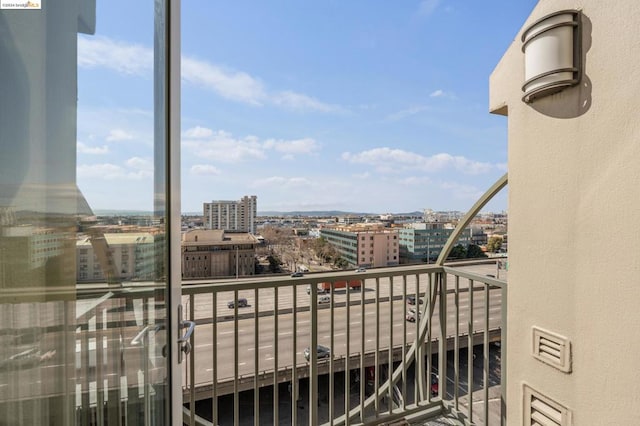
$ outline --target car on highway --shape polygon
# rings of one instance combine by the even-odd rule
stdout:
[[[291,277],[303,277],[304,275],[304,273],[299,271],[293,273],[292,272]]]
[[[419,319],[421,316],[419,312],[416,314],[415,310],[414,312],[408,312],[405,318],[407,322],[415,322],[417,317]]]
[[[330,348],[327,347],[322,345],[317,345],[317,358],[319,359],[323,359],[328,358],[332,355],[331,354]],[[310,361],[310,347],[306,347],[303,352],[304,356],[307,361]]]
[[[318,299],[317,303],[319,304],[323,304],[330,303],[331,301],[331,296],[329,295],[322,295],[318,297]]]
[[[362,272],[366,272],[366,268],[364,267],[361,267],[357,268],[355,272],[359,273]]]
[[[439,383],[439,378],[437,374],[433,372],[432,371],[431,376],[430,387],[431,397],[434,397],[438,395],[439,390],[439,386],[438,381]]]
[[[248,302],[246,298],[242,297],[240,298],[238,298],[238,308],[246,307],[248,306]],[[234,306],[235,304],[233,300],[227,303],[228,308],[230,309],[234,309]]]
[[[415,305],[416,303],[416,296],[414,295],[407,295],[406,298],[407,303],[410,305]],[[419,304],[423,304],[423,300],[422,299],[418,299]]]

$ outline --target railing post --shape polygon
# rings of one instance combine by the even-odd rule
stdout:
[[[318,310],[317,291],[310,291],[310,312],[311,316],[310,321],[310,340],[309,389],[309,425],[318,425],[318,358],[317,354],[318,340]],[[294,295],[297,289],[294,285]],[[294,311],[298,307],[294,305]],[[329,355],[333,358],[333,352]]]
[[[508,289],[506,285],[503,285],[501,289],[501,333],[500,356],[500,367],[501,389],[501,425],[503,426],[507,424],[507,349],[507,295]]]
[[[438,392],[440,399],[444,401],[447,395],[446,391],[447,381],[447,298],[447,272],[440,272],[439,299],[439,314],[440,326],[438,371],[439,375]]]

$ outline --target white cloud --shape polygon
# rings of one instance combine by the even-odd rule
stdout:
[[[425,172],[437,172],[446,169],[451,168],[466,174],[479,174],[488,172],[494,169],[496,166],[489,163],[479,162],[468,159],[462,156],[456,156],[446,153],[441,153],[430,156],[423,156],[419,154],[399,149],[393,149],[386,147],[381,148],[376,148],[358,153],[353,154],[349,152],[342,153],[342,159],[351,163],[361,164],[365,164],[373,166],[380,172],[384,173],[397,172],[414,169],[421,170]]]
[[[134,139],[132,134],[121,129],[112,129],[109,133],[106,138],[107,141],[111,142],[122,141],[130,140]]]
[[[126,161],[127,166],[133,169],[144,171],[148,171],[153,172],[153,161],[147,158],[133,157]]]
[[[187,82],[196,86],[208,89],[216,93],[225,98],[254,105],[262,105],[265,101],[267,97],[263,84],[258,80],[247,73],[223,69],[215,65],[199,60],[187,57],[183,57],[182,62],[182,79]]]
[[[259,79],[246,72],[231,69],[210,63],[206,61],[186,56],[182,56],[181,73],[183,81],[194,86],[212,91],[225,99],[257,106],[269,104],[297,111],[313,111],[329,113],[344,112],[344,108],[323,102],[308,95],[289,90],[270,92]],[[113,40],[106,37],[79,37],[78,42],[78,66],[82,68],[106,68],[127,75],[136,75],[150,78],[153,68],[153,49],[142,45]]]
[[[215,131],[210,137],[189,139],[183,140],[183,147],[191,152],[197,157],[213,161],[229,163],[236,163],[251,160],[261,160],[267,158],[261,143],[254,136],[249,136],[242,139],[235,139],[232,134],[224,131]]]
[[[108,146],[104,145],[101,147],[91,147],[79,141],[77,143],[77,150],[79,153],[96,155],[100,155],[107,154],[109,151]]]
[[[474,186],[455,182],[441,182],[439,185],[441,189],[447,190],[448,193],[457,199],[476,201],[483,195],[486,190],[481,190]]]
[[[256,188],[267,187],[275,187],[288,189],[291,188],[298,188],[312,185],[312,182],[306,178],[302,177],[295,177],[287,178],[279,176],[274,176],[266,178],[255,180],[251,186]]]
[[[288,109],[297,110],[305,110],[323,112],[345,112],[346,110],[340,106],[324,103],[312,97],[290,91],[285,91],[272,95],[272,102],[276,105],[282,106]]]
[[[424,177],[411,176],[400,180],[399,183],[403,185],[428,185],[432,183],[431,179],[427,177],[422,176]]]
[[[150,75],[153,68],[153,51],[145,46],[117,41],[104,37],[97,36],[89,38],[83,37],[78,37],[78,66],[86,68],[91,68],[100,67],[110,69],[124,74],[135,75]]]
[[[190,169],[190,173],[193,175],[211,176],[220,175],[221,173],[220,169],[217,168],[211,165],[193,165]]]
[[[213,136],[213,130],[203,127],[197,126],[187,130],[184,132],[184,136],[190,138],[205,138]]]
[[[95,178],[109,180],[122,178],[126,178],[126,171],[120,166],[108,163],[104,163],[105,164],[78,165],[77,172],[78,177],[87,178]]]
[[[391,114],[386,117],[386,120],[392,121],[396,121],[404,118],[410,116],[417,114],[421,112],[429,109],[429,107],[423,105],[421,106],[414,106]]]
[[[258,137],[250,135],[240,139],[234,137],[231,133],[223,131],[215,131],[201,127],[197,127],[184,132],[183,147],[194,155],[213,161],[232,163],[254,160],[262,160],[267,158],[269,150],[283,154],[283,159],[289,160],[295,158],[296,155],[310,155],[316,153],[320,148],[319,144],[312,138],[305,138],[293,140],[284,140],[268,139],[262,142]]]
[[[268,139],[264,143],[265,149],[274,149],[274,150],[288,155],[299,154],[311,154],[319,150],[319,145],[313,138],[304,138],[303,139],[291,140],[292,141]]]
[[[420,2],[418,9],[418,13],[420,16],[427,17],[432,15],[433,14],[440,3],[440,0],[424,0]]]
[[[447,92],[441,89],[438,89],[434,91],[428,95],[433,98],[440,98],[457,99],[457,98],[454,93],[450,92]]]
[[[153,175],[153,165],[150,160],[137,157],[129,158],[125,163],[126,167],[110,163],[94,164],[84,164],[78,165],[77,170],[78,178],[86,178],[94,180],[138,180],[151,178]]]
[[[353,177],[359,179],[366,179],[370,178],[371,174],[368,172],[363,172],[365,173],[357,174],[353,174]]]

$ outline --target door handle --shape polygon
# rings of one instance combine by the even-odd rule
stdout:
[[[182,363],[183,357],[187,355],[191,352],[192,348],[190,341],[194,331],[196,323],[194,321],[184,320],[182,319],[183,313],[183,309],[181,303],[178,307],[178,329],[181,330],[185,328],[187,329],[186,331],[177,341],[179,347],[178,358],[178,363]]]

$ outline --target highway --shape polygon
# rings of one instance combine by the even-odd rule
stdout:
[[[389,285],[381,282],[379,292],[380,304],[368,303],[375,300],[375,280],[366,280],[364,319],[365,352],[388,349],[390,342],[396,347],[401,347],[405,334],[407,343],[411,343],[417,330],[417,324],[405,321],[405,313],[411,308],[402,298],[402,280],[394,280],[393,292],[394,300],[389,302]],[[238,320],[238,374],[245,377],[253,376],[256,371],[260,374],[273,370],[275,365],[275,336],[273,315],[258,316],[258,343],[254,343],[255,321],[253,314],[255,306],[237,309],[243,315]],[[309,346],[311,321],[308,309],[309,297],[306,293],[306,285],[300,285],[296,289],[298,309],[308,307],[295,314],[296,336],[296,347],[294,352],[293,345],[294,313],[280,313],[277,318],[278,369],[291,368],[294,357],[298,367],[306,365],[302,350]],[[347,324],[346,290],[335,291],[334,303],[340,305],[333,310],[334,328],[333,356],[336,360],[346,355],[347,330],[349,330],[350,352],[352,356],[360,353],[363,324],[360,291],[354,290],[350,291],[349,328]],[[217,378],[219,382],[233,379],[235,370],[234,344],[236,338],[234,330],[233,310],[226,307],[227,298],[219,298],[217,305],[218,320],[216,326]],[[210,384],[213,377],[213,324],[209,321],[195,327],[196,386]],[[468,328],[469,292],[467,279],[461,279],[459,298],[459,325],[461,333],[465,333]],[[331,347],[330,310],[323,306],[318,312],[318,344]],[[501,323],[501,290],[491,290],[489,301],[489,329],[498,329]],[[474,291],[474,332],[484,330],[484,289]],[[447,335],[452,336],[455,331],[455,295],[449,292],[447,302]],[[259,312],[273,312],[273,289],[259,290]],[[279,291],[278,303],[279,311],[291,307],[292,299],[291,287]],[[208,305],[196,303],[196,318],[203,319],[208,313],[211,318],[211,301]],[[439,324],[437,305],[432,324],[434,338],[438,336]],[[475,272],[479,270],[495,273],[495,267],[475,266],[463,268]],[[415,290],[415,280],[407,280],[407,295]],[[241,295],[252,301],[252,291]],[[256,369],[254,351],[258,349],[258,364]],[[453,276],[448,285],[449,291],[453,289]],[[420,292],[424,292],[427,286],[421,283]]]

